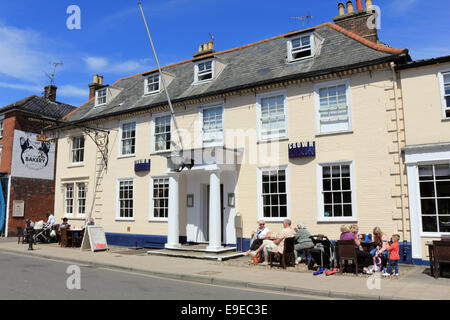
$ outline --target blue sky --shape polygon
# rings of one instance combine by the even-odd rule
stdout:
[[[79,106],[88,99],[88,86],[95,72],[104,76],[104,83],[111,84],[121,78],[154,68],[155,64],[136,0],[38,0],[24,0],[20,1],[0,0],[0,107],[33,94],[41,95],[44,87],[49,81],[45,73],[51,73],[51,62],[61,61],[65,64],[57,69],[55,83],[58,87],[57,100]],[[215,51],[225,50],[302,28],[301,23],[289,17],[306,15],[309,11],[313,17],[308,27],[332,20],[337,14],[338,0],[280,0],[276,1],[246,0],[168,0],[162,1],[142,0],[144,9],[161,64],[165,65],[191,58],[200,43],[208,41],[210,32],[215,36]],[[395,48],[408,48],[413,59],[420,59],[450,55],[450,34],[447,28],[450,9],[450,0],[373,0],[381,9],[381,21],[380,40]],[[81,10],[81,30],[68,30],[66,25],[68,5],[78,5]]]

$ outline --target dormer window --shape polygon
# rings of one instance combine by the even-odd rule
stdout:
[[[195,69],[195,82],[205,82],[213,79],[214,75],[213,70],[214,65],[214,61],[213,60],[210,60],[202,62],[196,64]]]
[[[105,88],[96,91],[96,100],[95,106],[97,107],[103,105],[105,105],[107,102],[107,88]]]
[[[288,61],[295,61],[304,59],[312,57],[314,54],[314,46],[313,42],[314,42],[312,34],[302,35],[298,37],[291,38],[288,42]]]
[[[160,75],[158,74],[154,74],[156,75],[151,75],[146,78],[145,83],[145,94],[150,94],[159,93],[160,91]]]

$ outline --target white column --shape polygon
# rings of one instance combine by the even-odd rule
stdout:
[[[223,248],[221,244],[221,203],[220,198],[221,194],[220,189],[220,171],[212,171],[210,174],[210,188],[209,211],[209,246],[207,247],[207,251],[217,251]]]
[[[169,173],[169,197],[168,220],[168,240],[165,246],[167,248],[175,248],[180,246],[179,239],[179,173]]]
[[[412,259],[419,259],[423,260],[423,256],[427,257],[425,252],[425,254],[422,253],[422,247],[421,234],[422,226],[420,210],[420,190],[419,183],[418,168],[417,164],[408,164],[407,167],[408,189],[410,221],[410,230],[412,254]]]

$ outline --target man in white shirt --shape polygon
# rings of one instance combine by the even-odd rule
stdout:
[[[46,224],[48,228],[52,228],[56,223],[56,220],[54,216],[51,212],[48,211],[46,214],[47,219],[48,219]]]

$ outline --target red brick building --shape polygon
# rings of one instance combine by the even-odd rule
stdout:
[[[54,194],[55,190],[54,175],[56,168],[54,161],[49,161],[50,157],[54,158],[56,151],[56,144],[48,142],[41,142],[36,139],[36,134],[40,134],[46,126],[53,124],[76,108],[56,101],[56,86],[50,85],[45,88],[44,97],[33,95],[4,107],[0,109],[0,235],[15,236],[17,232],[17,227],[23,227],[27,218],[33,221],[46,220],[45,215],[47,211],[54,212]],[[44,178],[39,170],[43,165],[47,166]],[[19,169],[19,165],[24,167],[29,164],[29,171]],[[51,146],[51,153],[46,146]]]

